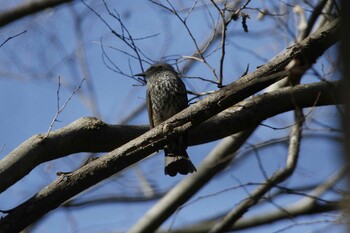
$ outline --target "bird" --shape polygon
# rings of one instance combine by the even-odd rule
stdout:
[[[150,123],[150,127],[153,128],[184,109],[188,107],[188,101],[186,87],[179,75],[172,66],[166,63],[161,62],[151,65],[145,72],[134,75],[145,77],[147,83],[146,100],[149,121]],[[164,146],[165,161],[164,174],[172,177],[178,175],[176,174],[186,175],[190,173],[196,172],[196,169],[189,157],[186,150],[187,146],[187,134],[183,134],[173,139]]]

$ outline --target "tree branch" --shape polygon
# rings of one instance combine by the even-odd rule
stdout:
[[[346,166],[344,166],[333,174],[323,183],[318,186],[310,192],[303,198],[294,203],[283,208],[283,210],[279,209],[274,211],[266,212],[252,216],[240,219],[235,225],[230,227],[230,230],[238,230],[245,229],[271,223],[277,221],[293,217],[318,213],[333,211],[338,210],[341,206],[342,200],[323,203],[319,203],[317,200],[324,192],[328,190],[344,177],[348,170]],[[174,233],[191,232],[191,233],[200,232],[208,232],[217,221],[224,216],[217,216],[217,217],[204,221],[203,222],[172,231],[170,232]]]
[[[293,217],[316,214],[317,213],[323,213],[338,210],[341,203],[341,201],[337,202],[334,202],[322,204],[320,203],[315,203],[310,209],[309,207],[305,208],[297,203],[283,208],[284,211],[278,210],[270,212],[255,216],[247,217],[249,218],[239,220],[235,225],[231,227],[230,231],[235,231],[239,230],[246,229],[272,223],[280,220],[289,219]],[[216,218],[206,221],[190,226],[170,231],[172,233],[196,233],[207,232],[220,218]],[[158,233],[170,232],[161,230],[156,232]]]
[[[149,130],[149,126],[115,125],[109,125],[95,118],[89,117],[84,117],[59,130],[53,131],[48,135],[44,134],[36,135],[30,138],[10,153],[0,161],[0,191],[3,191],[22,178],[37,166],[42,163],[72,154],[80,152],[105,152],[110,151],[141,135]],[[228,136],[254,126],[264,120],[275,115],[288,111],[293,110],[294,106],[290,96],[293,90],[298,105],[302,107],[320,106],[341,103],[336,99],[335,94],[339,85],[336,83],[329,83],[321,82],[317,83],[297,86],[293,89],[290,87],[252,98],[226,110],[195,128],[189,132],[189,145],[195,145],[202,144]],[[218,127],[224,125],[226,127]]]
[[[29,15],[39,12],[48,8],[54,7],[60,5],[64,3],[72,2],[74,0],[49,0],[51,1],[43,0],[32,0],[34,1],[29,1],[24,3],[20,5],[15,8],[8,10],[9,11],[0,12],[0,27],[4,26],[10,23]]]
[[[274,173],[271,177],[267,179],[265,183],[260,186],[253,192],[251,196],[247,198],[239,204],[226,215],[222,220],[217,222],[209,231],[211,233],[216,233],[225,232],[229,230],[231,226],[247,212],[249,208],[256,204],[263,196],[277,184],[283,181],[289,177],[294,171],[298,160],[299,155],[299,151],[301,139],[302,125],[303,121],[298,121],[300,116],[296,116],[296,123],[293,127],[290,136],[289,148],[288,155],[285,167],[281,169]]]

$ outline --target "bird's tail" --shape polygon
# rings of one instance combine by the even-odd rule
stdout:
[[[179,138],[172,141],[164,148],[165,156],[165,168],[164,170],[166,175],[172,176],[176,176],[177,174],[178,173],[183,175],[187,175],[188,173],[192,173],[196,171],[195,167],[191,161],[186,151],[186,147],[184,143],[183,142],[183,138],[180,136]]]

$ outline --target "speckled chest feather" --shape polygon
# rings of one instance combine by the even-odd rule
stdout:
[[[167,71],[163,71],[149,79],[147,84],[149,97],[151,102],[152,113],[154,126],[159,124],[182,110],[188,106],[188,102],[187,98],[186,89],[184,84],[180,78],[175,74],[171,72]]]

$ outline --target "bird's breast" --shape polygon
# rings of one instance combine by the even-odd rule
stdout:
[[[181,85],[179,85],[178,80],[174,79],[166,79],[164,80],[158,80],[150,85],[149,86],[149,92],[152,109],[152,113],[154,125],[157,125],[181,111],[187,104],[187,100],[183,95],[187,93],[183,90]]]

